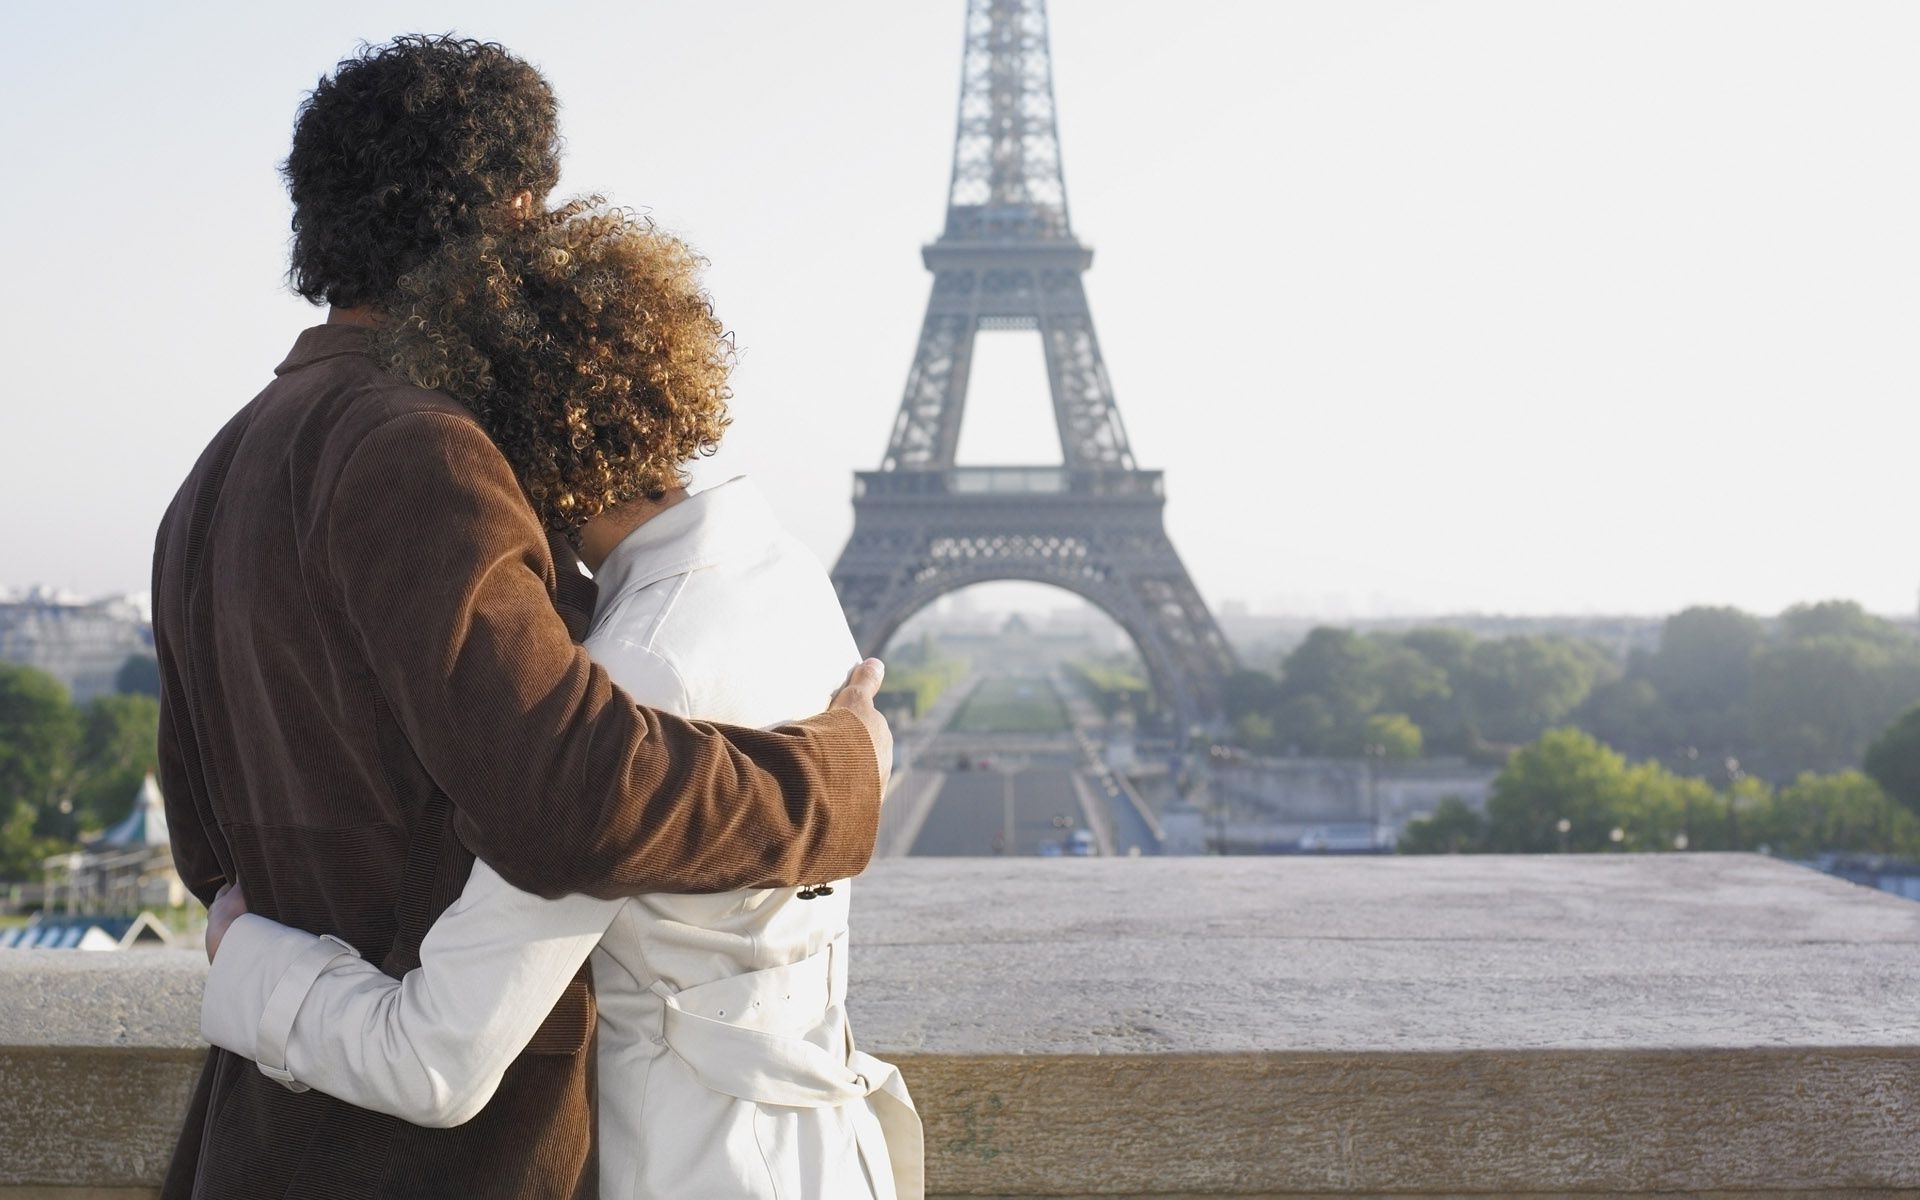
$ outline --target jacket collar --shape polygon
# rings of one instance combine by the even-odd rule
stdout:
[[[557,534],[549,534],[549,544],[556,572],[555,605],[575,641],[583,640],[595,608],[596,585],[594,580],[581,573],[578,556],[568,542]],[[370,327],[331,323],[311,327],[301,332],[285,360],[275,368],[275,375],[282,375],[325,359],[350,354],[369,354]]]
[[[369,354],[370,327],[344,324],[323,324],[308,328],[299,334],[286,359],[275,368],[275,375],[282,375],[326,358],[349,354]]]
[[[747,477],[739,477],[693,495],[636,528],[609,553],[595,578],[602,607],[624,594],[671,577],[738,557],[764,553],[779,539],[781,528],[764,496]]]

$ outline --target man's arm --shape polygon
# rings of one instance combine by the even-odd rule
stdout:
[[[625,902],[572,895],[549,901],[514,888],[483,862],[476,862],[463,894],[433,925],[420,946],[421,966],[396,980],[335,942],[252,915],[240,916],[221,936],[203,994],[201,1029],[207,1041],[260,1063],[269,1075],[298,1090],[312,1087],[351,1104],[437,1129],[463,1124],[481,1111]]]
[[[227,880],[197,806],[193,803],[192,782],[185,768],[183,756],[187,751],[165,691],[162,687],[158,731],[156,778],[161,788],[168,825],[171,855],[183,885],[203,904],[211,904],[219,887]]]
[[[611,898],[649,891],[709,891],[784,886],[860,873],[871,855],[882,794],[870,715],[843,708],[771,732],[695,723],[634,705],[571,640],[545,586],[552,565],[546,539],[501,455],[475,424],[451,413],[417,412],[393,417],[363,439],[340,474],[326,520],[324,547],[347,619],[355,629],[383,694],[421,761],[451,799],[459,837],[511,883],[548,897],[577,891]]]
[[[186,756],[198,751],[184,740],[192,736],[175,711],[170,697],[171,685],[178,675],[172,656],[173,648],[162,629],[160,614],[156,614],[154,624],[156,667],[161,680],[156,755],[156,774],[162,793],[169,832],[170,848],[175,867],[185,887],[203,904],[211,905],[219,887],[228,881],[196,802]],[[163,518],[156,541],[152,571],[152,598],[162,603],[169,584],[167,546],[178,503]]]

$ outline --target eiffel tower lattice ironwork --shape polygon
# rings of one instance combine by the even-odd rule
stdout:
[[[1029,579],[1074,591],[1115,619],[1135,641],[1158,693],[1185,730],[1217,718],[1233,654],[1164,530],[1162,473],[1137,469],[1096,338],[1082,278],[1093,256],[1071,231],[1061,164],[1044,0],[969,0],[955,151],[944,233],[922,252],[934,281],[912,368],[881,470],[856,473],[853,534],[832,575],[862,650],[877,654],[904,620],[942,594],[979,582]],[[1058,467],[957,467],[955,458],[976,335],[983,329],[1037,329],[1042,342],[1064,462]]]

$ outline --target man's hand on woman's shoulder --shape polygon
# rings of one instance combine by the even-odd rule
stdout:
[[[831,701],[829,708],[847,710],[860,719],[873,744],[878,770],[883,786],[891,771],[893,739],[888,723],[875,706],[875,700],[884,677],[884,664],[878,658],[867,658],[855,667],[844,684]]]

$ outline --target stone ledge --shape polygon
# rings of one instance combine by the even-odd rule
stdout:
[[[1635,1195],[1648,1193],[1861,1196],[1920,1192],[1920,1005],[1920,906],[1751,855],[1350,859],[891,860],[856,885],[853,1002],[862,1045],[901,1063],[926,1118],[932,1187],[948,1196]],[[0,953],[0,1199],[147,1196],[163,1167],[198,1064],[197,995],[203,969],[190,953]]]

